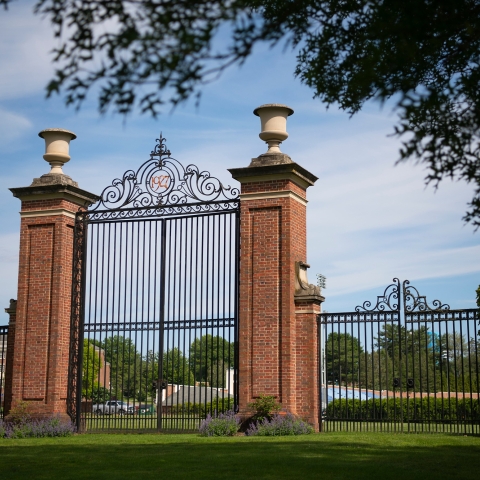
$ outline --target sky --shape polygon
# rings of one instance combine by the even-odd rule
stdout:
[[[230,68],[216,81],[205,87],[199,107],[192,101],[156,118],[134,114],[126,118],[109,114],[98,114],[95,96],[90,97],[79,112],[65,106],[61,97],[45,99],[45,86],[53,74],[51,50],[56,44],[48,20],[32,15],[32,2],[15,2],[7,12],[0,11],[0,222],[0,325],[9,322],[3,310],[17,294],[20,203],[7,188],[29,186],[33,179],[49,172],[49,165],[43,160],[44,142],[37,133],[46,128],[65,128],[76,133],[77,139],[70,143],[71,161],[63,168],[82,188],[97,194],[128,169],[136,170],[148,157],[161,131],[173,156],[185,165],[192,163],[216,176],[226,185],[237,185],[226,168],[247,167],[250,159],[264,153],[268,147],[258,138],[261,122],[252,112],[258,105],[269,103],[283,103],[295,109],[286,126],[290,137],[280,146],[282,151],[320,179],[308,191],[308,257],[310,282],[315,283],[316,273],[327,276],[324,310],[332,312],[353,310],[355,306],[382,294],[393,278],[408,279],[430,302],[437,298],[455,308],[475,308],[475,290],[480,283],[480,233],[461,220],[474,188],[462,182],[445,180],[437,191],[424,183],[425,169],[413,162],[395,165],[401,141],[391,136],[397,117],[391,106],[370,103],[353,118],[333,106],[328,109],[313,97],[312,91],[294,78],[295,55],[280,48],[259,47],[243,66]]]

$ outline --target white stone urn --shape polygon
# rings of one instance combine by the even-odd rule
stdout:
[[[279,146],[282,142],[288,138],[288,134],[286,130],[287,117],[294,113],[294,109],[282,104],[264,104],[254,110],[254,114],[260,117],[261,123],[261,132],[258,136],[267,143],[269,148],[268,149],[267,154],[274,154],[281,153]]]
[[[45,140],[45,153],[42,157],[50,164],[51,168],[49,174],[58,174],[63,175],[63,171],[62,168],[64,164],[70,160],[69,149],[70,141],[76,138],[76,135],[71,131],[59,128],[43,129],[38,135]]]

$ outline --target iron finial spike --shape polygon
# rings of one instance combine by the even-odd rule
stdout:
[[[160,160],[162,160],[162,157],[168,157],[172,156],[170,151],[166,146],[166,138],[164,138],[162,132],[160,132],[159,138],[156,139],[156,143],[155,147],[153,151],[151,151],[151,157],[160,157]]]

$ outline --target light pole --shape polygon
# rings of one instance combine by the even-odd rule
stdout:
[[[326,283],[327,277],[322,274],[318,273],[317,276],[317,283],[318,287],[325,289],[326,287]]]

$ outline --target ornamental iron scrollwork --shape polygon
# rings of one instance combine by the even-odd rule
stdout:
[[[398,278],[394,278],[392,284],[385,288],[383,295],[377,297],[376,303],[372,308],[372,304],[370,301],[366,301],[361,305],[355,306],[355,312],[363,312],[368,313],[378,311],[384,312],[387,311],[399,311],[400,301],[400,282]]]
[[[421,312],[436,312],[449,311],[451,307],[447,304],[444,304],[439,300],[436,299],[429,305],[426,299],[426,296],[422,296],[415,287],[410,285],[410,281],[406,279],[403,283],[403,294],[404,308],[406,313]]]
[[[190,164],[185,167],[177,160],[171,157],[171,153],[166,145],[166,140],[161,133],[150,155],[150,159],[141,165],[137,171],[129,170],[124,173],[123,177],[114,179],[111,185],[105,188],[101,194],[101,198],[94,208],[90,211],[149,208],[181,205],[200,202],[229,201],[238,199],[240,193],[238,189],[223,185],[217,177],[212,177],[209,171],[200,171],[196,165]]]
[[[82,353],[80,349],[81,340],[83,335],[82,328],[82,271],[85,264],[83,257],[85,242],[86,227],[85,216],[82,211],[81,215],[77,214],[77,219],[74,232],[72,284],[71,303],[70,336],[69,357],[69,361],[67,385],[67,413],[73,422],[78,426],[79,411],[78,407],[79,373],[81,369],[82,358]]]

